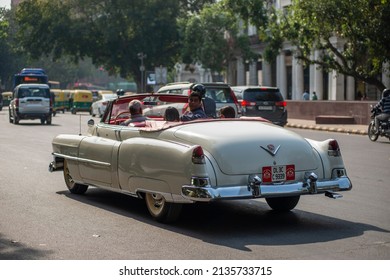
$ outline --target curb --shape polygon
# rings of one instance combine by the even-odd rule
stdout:
[[[301,129],[305,129],[323,131],[336,132],[341,133],[352,134],[363,135],[367,135],[367,131],[363,130],[354,129],[340,128],[331,127],[323,126],[311,125],[291,124],[287,123],[286,126],[288,127]]]

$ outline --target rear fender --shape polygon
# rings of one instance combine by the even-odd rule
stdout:
[[[180,143],[147,138],[135,137],[123,141],[120,147],[118,161],[118,167],[119,183],[122,189],[136,194],[137,190],[145,190],[150,192],[169,193],[176,195],[181,195],[181,186],[190,183],[193,176],[204,177],[209,176],[206,164],[196,164],[192,163],[192,152],[196,145],[185,145]]]

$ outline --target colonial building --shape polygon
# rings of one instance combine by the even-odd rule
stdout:
[[[320,100],[355,100],[360,99],[361,95],[366,94],[370,100],[377,100],[381,93],[373,86],[367,85],[362,82],[358,82],[352,77],[340,74],[335,71],[329,72],[325,72],[315,65],[305,67],[296,59],[296,48],[292,45],[285,43],[282,50],[278,56],[275,63],[270,64],[260,58],[258,61],[244,61],[239,56],[235,61],[231,61],[228,69],[227,82],[233,85],[253,85],[278,86],[286,99],[295,100],[302,100],[302,93],[306,90],[310,91],[311,96],[314,91]],[[246,31],[251,38],[252,48],[261,57],[265,47],[263,43],[258,40],[256,28],[250,26]],[[291,4],[291,0],[275,0],[274,5],[279,9],[284,9]],[[390,78],[388,73],[383,73],[382,80],[386,87],[390,87]],[[333,43],[339,49],[343,48],[344,42],[335,37]],[[319,56],[319,51],[313,51],[314,58]]]

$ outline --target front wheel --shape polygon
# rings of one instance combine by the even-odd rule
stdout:
[[[179,217],[182,209],[182,204],[172,203],[167,202],[162,195],[158,194],[146,193],[145,196],[146,205],[149,212],[154,219],[160,222],[167,223],[176,221]]]
[[[79,184],[75,182],[74,181],[71,175],[68,167],[67,160],[64,160],[64,167],[63,171],[65,183],[66,183],[67,187],[71,193],[76,194],[83,194],[87,191],[88,187],[88,185]]]
[[[368,136],[371,141],[375,141],[377,140],[379,136],[379,132],[377,132],[375,128],[375,124],[374,121],[371,121],[368,128]]]
[[[267,203],[273,210],[282,212],[289,211],[295,208],[299,201],[300,197],[301,196],[293,196],[289,197],[280,197],[266,198],[266,201]]]

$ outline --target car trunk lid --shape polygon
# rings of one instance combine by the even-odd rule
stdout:
[[[205,122],[184,126],[180,126],[175,132],[175,136],[190,143],[201,145],[205,151],[208,151],[216,161],[221,171],[226,174],[233,175],[259,173],[263,167],[270,166],[280,166],[295,165],[295,171],[303,171],[312,170],[318,168],[318,164],[312,148],[308,142],[298,135],[288,130],[263,122],[250,120],[244,121],[227,121]]]

